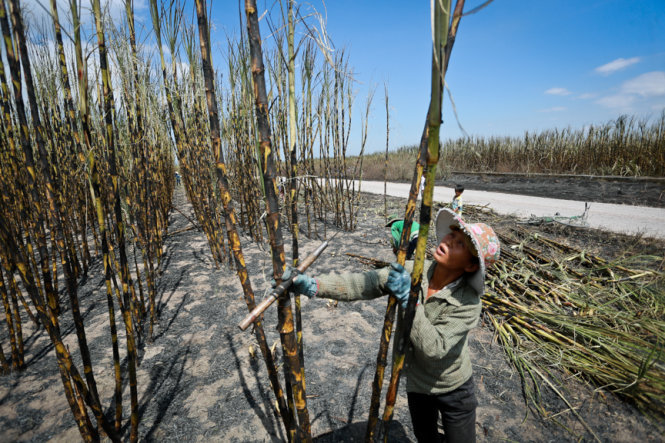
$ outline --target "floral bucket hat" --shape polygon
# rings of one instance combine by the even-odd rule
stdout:
[[[500,253],[500,243],[498,238],[493,229],[486,224],[482,223],[469,224],[465,223],[461,217],[447,208],[443,208],[437,213],[436,220],[436,225],[437,245],[448,234],[454,229],[459,228],[462,232],[468,236],[476,251],[471,252],[479,258],[480,268],[469,277],[468,282],[481,297],[484,292],[484,281],[486,269],[499,259]]]

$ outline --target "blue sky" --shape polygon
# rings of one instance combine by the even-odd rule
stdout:
[[[614,119],[623,113],[642,117],[657,116],[665,106],[665,0],[620,1],[616,0],[496,0],[486,8],[462,19],[446,79],[456,105],[461,124],[471,136],[521,136],[526,131],[568,127],[577,128]],[[325,16],[328,32],[337,50],[344,49],[355,74],[356,101],[350,152],[355,152],[360,141],[360,113],[370,89],[375,91],[369,126],[368,152],[385,150],[386,130],[384,84],[388,87],[390,110],[390,149],[416,144],[420,137],[430,96],[431,48],[430,1],[329,0],[324,4],[319,0],[303,4],[303,12],[314,8]],[[225,35],[240,33],[238,6],[244,7],[244,1],[213,0],[212,15],[215,65],[224,67]],[[441,135],[443,140],[461,136],[449,102],[446,97]],[[143,23],[144,41],[152,42],[147,0],[134,0],[138,24]],[[276,5],[274,1],[257,0],[260,13]],[[482,4],[483,0],[467,0],[466,11]],[[111,11],[122,11],[121,0],[111,0]],[[261,26],[262,37],[267,38],[269,31],[263,20]],[[187,14],[193,14],[193,8],[186,8]]]

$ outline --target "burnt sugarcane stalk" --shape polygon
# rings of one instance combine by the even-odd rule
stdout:
[[[197,17],[201,52],[201,59],[205,85],[211,137],[215,159],[215,169],[216,179],[224,208],[228,240],[235,260],[236,271],[242,286],[246,303],[250,312],[255,306],[254,297],[244,260],[239,236],[236,228],[237,222],[229,191],[225,162],[221,148],[220,131],[213,77],[208,25],[206,14],[205,4],[204,0],[196,0]],[[270,380],[278,405],[279,411],[285,426],[288,435],[292,435],[296,432],[293,417],[289,416],[287,407],[279,380],[277,370],[260,321],[255,324],[255,334],[266,363]]]
[[[75,50],[78,73],[77,77],[79,94],[79,112],[83,134],[81,147],[85,146],[89,156],[86,160],[82,149],[79,153],[82,161],[87,161],[89,177],[89,194],[92,200],[90,222],[97,252],[101,249],[104,271],[104,276],[112,346],[115,387],[114,393],[115,415],[114,424],[109,435],[115,435],[120,432],[122,415],[122,377],[113,299],[112,279],[115,279],[111,263],[111,256],[112,252],[109,244],[106,226],[106,204],[102,186],[99,162],[96,161],[93,149],[93,139],[90,127],[87,87],[87,68],[83,58],[78,11],[78,6],[76,0],[70,0],[70,10],[74,27]],[[99,242],[94,227],[95,220],[98,226]],[[87,193],[86,195],[86,213],[87,211]],[[108,435],[109,430],[105,429]]]
[[[288,5],[288,34],[287,38],[288,52],[288,59],[287,63],[288,75],[288,106],[289,116],[288,120],[289,138],[290,167],[289,172],[289,184],[291,220],[292,248],[292,263],[295,268],[299,263],[299,253],[298,246],[299,230],[297,201],[298,199],[298,189],[296,181],[296,177],[298,173],[297,162],[297,152],[296,148],[297,134],[296,94],[295,91],[295,66],[294,35],[295,31],[294,20],[294,0],[289,0]],[[304,363],[304,353],[302,333],[301,298],[299,293],[294,296],[295,310],[296,336],[299,358],[302,364],[301,368],[302,374],[303,385],[305,385]]]
[[[396,337],[397,343],[396,350],[393,357],[393,364],[390,383],[386,395],[386,403],[383,418],[384,430],[392,418],[401,371],[404,364],[406,345],[409,338],[414,316],[417,299],[420,292],[428,234],[431,218],[433,192],[440,147],[439,136],[441,121],[441,109],[445,76],[446,58],[447,48],[446,44],[449,31],[450,10],[451,0],[445,0],[441,2],[435,2],[434,21],[434,39],[432,65],[432,85],[430,105],[428,113],[428,144],[427,169],[424,194],[422,200],[420,214],[420,228],[411,280],[411,288],[407,308],[402,321],[400,336]],[[455,11],[455,27],[450,28],[454,35],[463,10],[464,0],[458,0]],[[402,237],[409,233],[411,228],[405,228]],[[384,438],[387,442],[387,431]]]
[[[111,264],[112,260],[112,252],[108,242],[109,237],[106,227],[106,207],[103,195],[98,162],[96,162],[91,151],[89,166],[91,173],[91,195],[94,201],[95,211],[99,232],[101,239],[101,246],[107,303],[112,344],[112,351],[114,366],[115,388],[114,394],[115,412],[115,417],[114,426],[115,432],[119,432],[121,427],[122,411],[122,376],[117,334],[113,296],[112,280],[115,280],[113,268]]]
[[[9,301],[9,294],[5,285],[2,271],[2,267],[0,267],[0,294],[5,311],[5,316],[10,337],[11,355],[12,367],[17,370],[22,368],[23,364],[23,347],[18,345],[22,342],[21,333],[20,315],[16,317],[17,321],[15,325],[14,316]],[[9,365],[6,365],[7,372],[9,372]],[[5,361],[3,354],[3,360]]]
[[[415,264],[412,276],[412,284],[410,300],[418,293],[422,276],[422,261],[424,257],[428,229],[431,216],[431,199],[434,183],[436,161],[438,161],[438,127],[433,122],[440,124],[441,93],[443,86],[443,77],[439,78],[439,68],[435,68],[435,62],[440,66],[438,61],[443,61],[445,57],[441,54],[434,53],[432,66],[433,86],[435,81],[440,82],[438,104],[438,115],[432,116],[433,107],[432,103],[435,99],[433,88],[432,96],[424,130],[422,135],[415,168],[405,212],[404,224],[397,255],[397,263],[404,264],[411,226],[415,211],[417,198],[425,164],[432,165],[432,171],[428,171],[430,191],[429,198],[429,205],[425,207],[425,196],[423,196],[423,207],[421,211],[421,224],[418,243],[422,255],[419,273],[417,275]],[[368,425],[365,439],[369,442],[374,440],[375,435],[383,376],[385,368],[396,303],[396,299],[391,295],[389,297],[379,351],[368,420]],[[386,410],[384,411],[383,432],[387,429],[386,417],[391,417],[396,395],[399,370],[396,378],[394,365],[387,397]],[[436,154],[435,162],[430,159],[431,145],[435,141]],[[444,1],[446,14],[450,12],[450,1]],[[436,8],[440,11],[442,4],[436,2]],[[436,134],[431,134],[432,128],[436,128]],[[433,42],[433,50],[436,51],[436,42]],[[403,355],[399,367],[403,366]],[[387,432],[384,432],[384,438],[387,438]],[[447,14],[445,26],[447,31]]]
[[[80,312],[78,297],[76,293],[76,287],[75,276],[68,261],[65,259],[66,254],[62,253],[62,266],[65,271],[67,278],[67,283],[78,340],[84,366],[84,371],[90,392],[96,405],[100,404],[89,351],[82,316]],[[75,129],[73,108],[64,53],[56,3],[52,0],[51,3],[51,13],[54,25],[60,64],[61,77],[65,86],[65,101],[68,121],[70,130],[74,131],[75,140],[78,142],[78,133]],[[59,231],[65,232],[61,225],[59,216],[55,219],[59,227]],[[102,421],[102,416],[96,413],[100,411],[95,410],[98,422]],[[47,170],[48,166],[45,159],[42,160],[44,169]],[[39,123],[38,116],[33,116],[33,121]],[[59,244],[59,249],[63,248],[63,244]],[[56,212],[60,214],[59,207]],[[49,174],[45,174],[48,180]],[[40,130],[36,130],[38,135]]]
[[[283,242],[281,232],[279,208],[277,197],[277,188],[275,180],[275,168],[268,116],[268,108],[261,43],[256,4],[255,0],[245,0],[245,6],[251,58],[251,66],[257,123],[260,138],[259,145],[260,161],[265,193],[268,231],[270,239],[273,263],[273,275],[277,281],[284,272],[285,260]],[[279,297],[279,331],[285,357],[291,373],[291,381],[301,434],[299,437],[307,441],[311,441],[311,429],[306,400],[303,373],[297,351],[297,343],[290,300],[288,296]]]
[[[120,273],[122,288],[122,299],[118,298],[125,326],[130,392],[130,442],[138,441],[138,400],[136,371],[137,357],[134,328],[131,317],[129,287],[130,276],[125,241],[125,227],[120,202],[121,198],[120,193],[114,131],[114,102],[111,84],[111,77],[108,64],[105,34],[102,25],[101,9],[99,0],[93,0],[92,5],[94,14],[98,45],[100,68],[102,76],[103,92],[103,102],[105,118],[104,124],[106,140],[108,151],[109,172],[111,177],[113,206],[115,218],[114,223],[116,240],[118,244],[120,259]]]
[[[380,405],[380,399],[387,358],[389,344],[392,331],[397,303],[396,299],[393,295],[389,295],[380,342],[379,351],[377,355],[377,364],[373,382],[365,441],[370,442],[374,440]],[[404,220],[404,225],[397,255],[397,262],[403,265],[405,261],[411,226],[415,212],[417,199],[427,154],[427,143],[429,128],[426,124],[423,134],[409,193]]]
[[[134,89],[137,99],[133,101],[134,105],[135,120],[135,125],[130,125],[132,148],[135,158],[136,168],[140,177],[136,177],[136,184],[140,183],[140,178],[148,182],[148,160],[145,154],[146,149],[145,144],[143,114],[140,96],[139,76],[137,62],[138,58],[135,33],[133,2],[132,0],[126,0],[125,4],[129,35],[131,54],[130,60]],[[142,288],[141,291],[141,303],[137,299],[133,285],[131,285],[132,291],[133,312],[137,322],[139,335],[142,335],[142,322],[144,309]],[[154,203],[150,191],[150,186],[146,186],[146,189],[140,190],[144,193],[143,204],[144,214],[148,213],[153,217],[157,217],[156,208],[150,208]],[[147,227],[149,231],[148,236],[158,235],[158,226],[154,223]],[[140,286],[140,278],[137,267],[137,278]],[[137,241],[135,241],[134,252],[134,258],[136,259],[135,251]],[[128,116],[132,115],[131,110],[128,109]],[[144,226],[148,223],[140,224]],[[144,220],[150,217],[148,215]]]
[[[164,49],[162,44],[160,11],[156,0],[150,0],[150,11],[154,30],[160,57],[160,63],[167,107],[177,151],[181,161],[185,150],[185,144],[184,125],[181,113],[175,111],[173,101],[174,89],[168,77],[164,55]],[[155,305],[156,292],[154,280],[154,260],[152,248],[148,246],[143,253],[144,259],[148,264],[148,268],[146,274],[146,279],[148,284],[150,317],[149,334],[150,340],[152,340],[155,316],[156,318]],[[184,179],[185,183],[189,183],[190,178],[190,174],[185,174]],[[192,202],[199,201],[199,199],[190,199]]]

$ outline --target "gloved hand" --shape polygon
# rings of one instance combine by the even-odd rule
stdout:
[[[407,271],[405,270],[403,266],[397,263],[392,263],[388,278],[386,285],[386,289],[393,295],[395,296],[403,309],[407,306],[411,284],[411,277]]]
[[[311,298],[317,294],[318,290],[318,282],[313,278],[304,273],[300,273],[295,277],[289,290],[297,294],[301,294]],[[282,276],[282,280],[288,280],[296,270],[290,266],[287,266]],[[277,285],[274,279],[271,283],[274,289]]]

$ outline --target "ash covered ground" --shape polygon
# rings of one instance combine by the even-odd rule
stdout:
[[[142,343],[138,376],[140,418],[139,439],[149,441],[285,441],[281,419],[277,416],[265,366],[258,351],[253,359],[248,348],[257,346],[253,333],[240,331],[236,325],[248,313],[236,273],[228,268],[215,269],[204,234],[196,229],[184,230],[191,224],[177,210],[172,213],[158,280],[157,319],[153,343]],[[478,399],[477,424],[478,441],[594,441],[591,431],[603,441],[663,441],[660,430],[630,405],[572,379],[564,391],[586,427],[554,392],[543,385],[542,390],[547,418],[537,414],[524,400],[520,378],[493,337],[490,327],[482,320],[470,337]],[[323,442],[363,440],[386,301],[340,303],[335,307],[319,299],[302,301],[307,400],[314,439]],[[52,347],[44,331],[36,331],[26,318],[24,332],[26,338],[27,370],[0,378],[0,441],[78,441],[80,436],[66,402]],[[345,253],[351,253],[387,261],[393,260],[384,223],[383,196],[363,195],[357,231],[339,235],[310,269],[310,274],[371,269]],[[98,385],[108,416],[112,417],[113,372],[108,318],[101,263],[97,263],[81,286],[80,297]],[[258,245],[243,237],[243,250],[257,300],[269,286],[271,267],[268,245]],[[388,441],[414,441],[402,382]],[[275,307],[266,313],[264,326],[270,345],[278,341]],[[78,349],[69,311],[62,315],[63,333],[72,351]],[[322,240],[301,235],[301,258],[314,250]],[[191,217],[191,208],[180,187],[174,197],[174,205]],[[404,199],[388,198],[389,212],[403,212]],[[123,423],[128,423],[129,389],[125,387]],[[515,222],[507,219],[494,226],[498,229]],[[8,342],[4,327],[0,335],[3,345]],[[121,355],[127,354],[121,337]],[[282,362],[278,343],[277,362]],[[335,231],[328,225],[328,236]],[[301,220],[301,232],[307,229]]]

